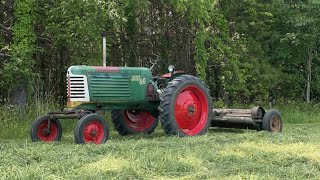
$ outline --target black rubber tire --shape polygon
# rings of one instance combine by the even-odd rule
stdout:
[[[86,126],[90,123],[97,121],[102,127],[104,134],[102,138],[101,142],[94,142],[92,143],[100,144],[105,143],[109,138],[109,129],[107,124],[104,118],[100,115],[94,113],[92,114],[88,114],[82,117],[77,123],[75,127],[74,134],[75,143],[77,144],[81,144],[90,143],[86,141],[84,136]]]
[[[181,75],[169,82],[166,88],[164,89],[164,93],[160,95],[160,104],[158,108],[159,110],[161,124],[163,129],[167,135],[176,135],[182,137],[186,136],[190,136],[182,131],[177,124],[174,114],[174,109],[176,97],[180,94],[183,89],[189,86],[195,86],[201,90],[204,94],[207,101],[208,111],[208,116],[204,128],[200,132],[194,135],[202,135],[207,133],[208,129],[211,124],[212,112],[212,99],[210,95],[210,92],[206,85],[198,78],[194,76],[190,75]]]
[[[155,122],[151,124],[151,126],[146,129],[142,130],[143,131],[136,130],[129,126],[127,122],[125,120],[125,110],[113,110],[111,113],[112,122],[115,128],[121,136],[122,136],[130,134],[135,134],[139,133],[150,134],[154,131],[158,124],[158,118],[154,117],[155,118]],[[150,114],[151,116],[151,113]]]
[[[282,132],[282,126],[283,128],[282,119],[279,112],[276,110],[272,109],[272,110],[267,111],[263,118],[262,123],[262,129],[266,131],[275,132]]]
[[[39,141],[43,141],[38,135],[38,127],[43,123],[45,123],[45,121],[48,121],[50,117],[47,115],[43,115],[45,116],[41,116],[34,120],[31,126],[30,133],[31,140],[34,142]],[[61,139],[62,135],[62,126],[59,120],[57,119],[51,119],[51,121],[50,123],[54,124],[57,128],[57,134],[55,138],[51,141],[59,141]]]

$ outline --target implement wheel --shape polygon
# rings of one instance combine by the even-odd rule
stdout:
[[[112,121],[116,130],[118,131],[120,135],[134,134],[139,133],[143,133],[148,134],[152,133],[157,126],[158,124],[158,119],[154,117],[148,112],[141,110],[115,110],[111,113],[112,117]]]
[[[159,107],[161,123],[164,130],[168,135],[189,136],[202,135],[206,133],[208,129],[211,122],[212,112],[212,100],[210,96],[209,89],[205,85],[200,79],[191,75],[182,75],[170,81],[164,92],[160,98],[160,105]]]
[[[44,116],[38,117],[32,124],[30,132],[30,136],[32,141],[34,142],[39,141],[43,141],[47,142],[54,141],[58,141],[61,139],[62,135],[62,127],[60,121],[57,119],[50,119],[50,117],[47,115]],[[49,121],[50,120],[50,124],[49,126]]]
[[[109,137],[109,130],[105,120],[103,117],[97,114],[89,114],[84,116],[80,119],[76,125],[74,132],[75,143],[79,144],[92,143],[99,144],[103,143],[107,141]]]
[[[277,110],[270,110],[268,111],[267,111],[263,118],[262,123],[262,129],[266,131],[275,132],[282,132],[282,120],[280,114]]]

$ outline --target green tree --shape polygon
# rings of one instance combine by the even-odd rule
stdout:
[[[34,10],[33,1],[23,0],[16,0],[14,4],[14,15],[15,19],[12,31],[13,39],[13,43],[10,48],[12,49],[11,54],[10,60],[5,63],[1,75],[6,81],[3,85],[9,89],[10,99],[11,103],[17,103],[20,105],[21,115],[23,115],[27,96],[27,89],[30,89],[34,76],[33,69],[35,61],[34,62],[33,54],[35,50],[35,40],[36,40],[34,28]]]
[[[213,69],[215,69],[216,79],[214,83],[220,87],[220,97],[224,97],[226,104],[234,102],[251,103],[253,102],[258,103],[265,102],[272,93],[279,79],[280,73],[278,69],[269,65],[269,58],[268,54],[270,47],[270,39],[272,32],[271,26],[273,19],[273,13],[270,8],[271,4],[260,1],[250,0],[252,1],[242,1],[226,0],[220,1],[218,7],[221,15],[220,26],[224,28],[219,31],[220,38],[212,38],[214,43],[212,43],[210,48],[215,59],[220,59]],[[220,66],[222,62],[225,66]]]
[[[287,93],[291,89],[295,90],[292,93],[294,97],[301,97],[302,94],[304,98],[308,103],[311,99],[312,90],[314,94],[319,94],[319,86],[312,88],[312,84],[319,84],[317,76],[311,77],[319,74],[315,71],[312,71],[312,67],[318,70],[318,63],[314,62],[318,59],[320,36],[320,16],[319,11],[320,5],[320,1],[316,0],[309,0],[305,1],[276,1],[274,8],[276,13],[274,29],[277,32],[274,37],[273,48],[273,62],[281,65],[284,73],[288,76],[282,84],[288,84],[283,87],[283,93]]]

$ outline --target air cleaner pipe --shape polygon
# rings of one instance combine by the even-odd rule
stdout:
[[[103,43],[103,67],[106,67],[106,32],[104,32],[102,33]]]

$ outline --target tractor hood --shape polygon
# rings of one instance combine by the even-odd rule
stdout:
[[[152,77],[151,72],[148,68],[138,67],[113,67],[91,66],[71,66],[68,70],[67,76],[68,82],[68,102],[99,102],[103,103],[108,102],[134,102],[145,101],[146,97],[146,93],[148,84],[152,83]]]

